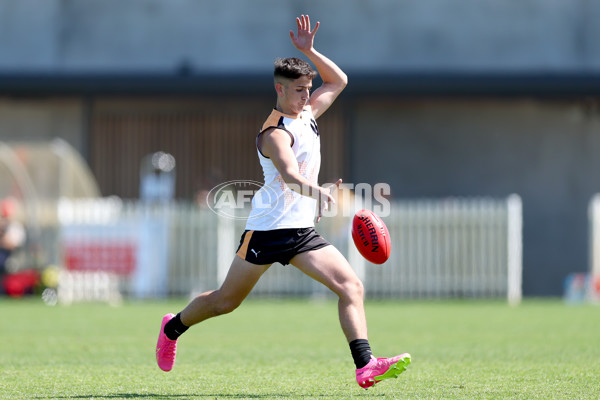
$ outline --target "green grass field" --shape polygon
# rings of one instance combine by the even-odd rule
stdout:
[[[173,371],[164,374],[155,364],[154,349],[161,317],[164,313],[179,310],[187,301],[126,303],[116,308],[99,304],[47,307],[38,299],[0,300],[1,327],[0,332],[0,399],[341,399],[364,398],[393,399],[600,399],[600,306],[568,306],[558,301],[531,300],[514,309],[501,302],[458,301],[438,302],[367,302],[371,346],[379,356],[410,352],[414,363],[398,379],[385,381],[368,390],[360,389],[354,380],[354,366],[337,320],[336,304],[332,301],[249,300],[233,313],[194,327],[180,339],[177,363]]]

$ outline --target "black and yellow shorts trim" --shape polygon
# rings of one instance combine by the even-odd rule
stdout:
[[[281,229],[266,231],[259,231],[247,230],[242,234],[239,247],[236,253],[239,257],[253,264],[262,265],[270,264],[278,262],[284,265],[289,264],[290,260],[296,255],[307,251],[316,250],[331,244],[321,236],[312,228]]]

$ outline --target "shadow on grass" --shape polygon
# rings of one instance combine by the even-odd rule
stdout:
[[[206,394],[177,394],[167,395],[148,393],[118,393],[107,395],[83,395],[45,396],[35,397],[35,399],[92,399],[96,400],[109,399],[151,399],[158,400],[181,399],[181,400],[202,398],[219,399],[223,398],[234,399],[266,399],[275,398],[284,399],[288,398],[293,399],[300,399],[305,397],[304,395],[294,394]],[[328,398],[332,397],[339,398],[339,395],[315,394],[310,394],[309,398]],[[377,397],[386,396],[383,393],[379,394],[370,393],[371,397]]]
[[[36,397],[36,399],[92,399],[96,400],[107,399],[154,399],[158,400],[179,399],[192,399],[198,396],[194,395],[162,395],[150,393],[117,393],[119,394],[101,395],[74,395],[52,396],[45,397],[45,396]]]
[[[107,399],[154,399],[158,400],[177,399],[191,399],[198,396],[196,395],[162,395],[150,393],[117,393],[119,394],[99,395],[94,394],[88,395],[73,395],[51,396],[42,396],[34,397],[34,399],[92,399],[96,400]]]
[[[109,399],[151,399],[158,400],[181,399],[181,400],[202,398],[206,397],[215,399],[220,398],[250,398],[248,399],[257,398],[257,399],[264,398],[275,398],[280,397],[285,398],[285,396],[277,395],[266,395],[226,394],[175,394],[167,395],[148,393],[116,393],[118,394],[102,395],[72,395],[40,397],[36,397],[36,399],[92,399],[96,400]]]

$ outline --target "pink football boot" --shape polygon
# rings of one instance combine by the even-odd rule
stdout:
[[[356,370],[356,378],[358,383],[361,387],[366,389],[385,379],[392,378],[397,378],[400,374],[406,370],[411,361],[411,356],[407,352],[391,358],[376,358],[371,355],[371,361],[364,367]]]
[[[173,367],[175,362],[177,346],[177,340],[170,340],[164,332],[164,327],[175,315],[170,313],[165,315],[162,320],[160,331],[156,347],[156,358],[159,368],[164,371],[170,371]]]

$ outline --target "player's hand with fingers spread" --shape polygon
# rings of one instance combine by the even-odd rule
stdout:
[[[338,189],[340,184],[342,183],[342,179],[338,179],[337,183],[326,186],[320,188],[319,209],[319,213],[316,222],[318,223],[322,217],[324,212],[327,210],[330,204],[335,204],[335,200],[332,194],[334,189]]]
[[[297,26],[297,33],[296,37],[291,29],[290,32],[290,36],[293,44],[299,51],[304,52],[308,51],[313,47],[314,37],[321,23],[317,22],[313,30],[311,32],[311,28],[310,17],[307,15],[302,15],[296,18]]]

